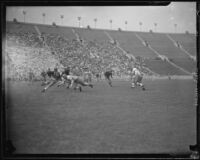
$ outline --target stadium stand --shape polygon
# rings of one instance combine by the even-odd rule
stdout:
[[[25,32],[29,32],[36,33],[36,30],[34,28],[34,24],[28,23],[11,22],[7,22],[6,25],[6,32],[9,33],[14,33]]]
[[[166,61],[159,60],[158,58],[158,60],[154,59],[145,59],[145,65],[149,68],[162,76],[165,75],[185,75],[185,73],[178,69],[173,67],[173,66]]]
[[[158,33],[154,34],[156,33],[140,33],[142,32],[138,33],[139,36],[150,44],[152,48],[153,48],[162,55],[163,55],[169,58],[182,58],[186,57],[187,58],[188,56],[184,54],[181,50],[176,47],[173,43],[166,35],[167,34]]]
[[[198,66],[196,66],[194,61],[189,58],[175,58],[173,59],[168,59],[170,60],[174,63],[183,68],[191,73],[195,72],[196,71],[196,67]]]
[[[72,28],[68,27],[64,27],[58,26],[54,27],[56,26],[44,25],[36,25],[40,31],[41,33],[52,34],[57,34],[61,36],[65,36],[67,39],[71,40],[76,39],[76,38],[72,31]]]
[[[76,28],[75,30],[76,34],[77,32],[79,36],[88,41],[94,41],[100,43],[108,42],[109,40],[107,36],[103,33],[103,30],[91,29],[80,28]]]
[[[181,44],[185,50],[189,52],[191,55],[196,56],[196,36],[193,34],[170,34],[170,35],[173,39]]]
[[[129,53],[133,54],[136,58],[138,56],[145,58],[155,58],[156,56],[148,47],[144,46],[140,40],[135,36],[134,32],[126,32],[112,31],[108,31],[108,32],[111,36],[112,37],[119,42],[121,47]]]
[[[70,66],[74,74],[81,75],[85,67],[89,68],[93,74],[105,72],[104,71],[108,68],[115,70],[115,75],[121,77],[128,75],[128,69],[136,65],[141,67],[143,73],[147,75],[157,74],[162,75],[187,75],[183,71],[169,63],[170,61],[190,72],[195,71],[195,62],[191,59],[179,49],[175,47],[165,34],[151,33],[136,33],[140,36],[153,47],[162,55],[166,55],[169,61],[166,61],[157,55],[137,37],[135,32],[113,31],[108,31],[85,28],[75,28],[45,25],[20,23],[16,22],[7,22],[6,27],[6,65],[8,74],[8,78],[12,79],[27,80],[33,79],[37,80],[42,79],[40,75],[42,71],[57,66],[58,68],[62,68],[62,66]],[[186,36],[180,43],[189,41],[188,44],[193,42]],[[127,55],[133,54],[135,58]],[[126,55],[123,50],[127,51]]]

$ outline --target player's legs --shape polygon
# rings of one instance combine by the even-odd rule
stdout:
[[[72,81],[68,80],[64,83],[66,83],[66,88],[69,88],[71,84],[71,82]]]
[[[108,81],[109,84],[112,88],[112,82],[109,76]]]
[[[137,76],[133,76],[132,79],[131,88],[134,88],[136,86],[137,80]]]
[[[41,85],[42,86],[48,85],[50,82],[51,81],[43,81]]]
[[[53,80],[41,91],[44,92],[50,87],[54,85],[57,81],[55,80]]]
[[[75,91],[77,89],[79,89],[80,93],[82,90],[82,88],[80,84],[76,82],[74,82],[74,87]]]
[[[91,86],[89,87],[93,88],[93,85],[90,83],[85,82],[79,78],[74,82],[83,86]]]
[[[47,76],[42,76],[42,82],[41,86],[47,85],[46,84],[46,80],[47,82],[46,77]]]
[[[105,76],[105,78],[109,85],[112,87],[112,82],[109,76]]]
[[[74,89],[75,90],[76,90],[78,86],[78,83],[74,81],[74,85],[73,83],[74,87],[73,85]]]
[[[57,86],[58,87],[59,87],[65,84],[65,80],[60,80],[62,81],[58,81]]]
[[[142,87],[143,90],[145,90],[145,88],[142,82],[143,77],[142,76],[138,76],[137,81],[137,85],[141,87]]]

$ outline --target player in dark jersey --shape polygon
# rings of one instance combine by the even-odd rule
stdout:
[[[42,77],[45,76],[45,81],[42,82],[41,86],[48,85],[51,81],[51,79],[53,75],[54,71],[51,71],[49,67],[48,70],[45,72],[44,70],[41,74]]]
[[[112,82],[110,78],[114,78],[112,77],[113,71],[111,70],[109,70],[104,73],[105,78],[110,86],[112,87]]]
[[[99,81],[100,77],[100,74],[98,73],[95,74],[96,76],[97,81]]]
[[[47,74],[43,69],[41,73],[42,79],[45,83]]]
[[[55,71],[51,71],[49,67],[47,71],[47,73],[48,77],[51,78],[53,76],[54,72]]]
[[[43,70],[41,73],[42,81],[42,85],[41,83],[42,87],[44,85],[46,85],[47,81],[47,73]]]
[[[43,88],[42,92],[45,92],[48,88],[52,86],[58,82],[61,81],[61,77],[60,72],[59,74],[57,67],[56,69],[55,67],[53,72],[47,72],[48,76],[52,77],[51,78],[51,79],[44,89]]]

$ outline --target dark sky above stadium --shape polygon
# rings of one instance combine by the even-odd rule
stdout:
[[[94,7],[81,6],[71,7],[73,6],[63,7],[22,7],[8,7],[7,10],[6,19],[11,22],[15,18],[19,21],[23,22],[24,18],[23,11],[26,11],[25,22],[30,23],[41,23],[42,25],[45,20],[45,24],[52,24],[53,21],[58,25],[68,26],[79,27],[78,17],[81,17],[80,26],[83,27],[87,27],[88,24],[94,29],[95,25],[94,19],[97,17],[96,28],[105,29],[111,29],[111,25],[109,21],[112,20],[112,29],[116,30],[120,27],[122,30],[137,31],[143,30],[141,31],[147,32],[151,29],[158,32],[175,33],[183,33],[187,30],[191,33],[196,33],[196,2],[173,2],[167,6],[104,6],[92,6]],[[45,19],[43,19],[42,13],[46,13]],[[139,22],[142,22],[142,25],[139,25]],[[61,19],[61,15],[65,16]],[[125,21],[128,21],[126,26]],[[155,28],[155,23],[158,25]],[[177,24],[176,28],[174,24]]]

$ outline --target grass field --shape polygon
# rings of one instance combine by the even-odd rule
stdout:
[[[8,106],[8,123],[9,135],[16,149],[16,153],[185,153],[189,152],[189,145],[196,143],[196,120],[195,91],[196,85],[194,81],[190,80],[166,80],[143,80],[147,90],[143,92],[140,88],[130,89],[130,82],[122,81],[114,81],[112,89],[105,81],[94,82],[94,88],[85,87],[82,92],[66,89],[64,87],[58,88],[54,86],[45,93],[41,93],[42,88],[39,82],[8,82],[8,88],[7,104]]]

